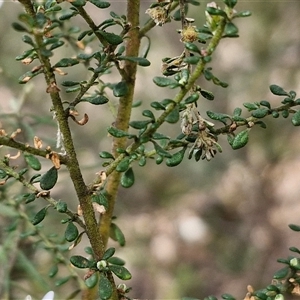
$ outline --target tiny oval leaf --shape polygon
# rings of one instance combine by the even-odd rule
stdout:
[[[41,189],[45,190],[49,190],[53,188],[55,185],[57,181],[58,177],[58,173],[57,169],[53,166],[53,167],[49,169],[46,173],[41,176],[40,181],[40,185]]]
[[[36,157],[33,155],[28,153],[24,153],[24,157],[27,164],[34,170],[39,171],[41,168],[41,164],[37,157]]]
[[[126,241],[123,233],[119,227],[114,223],[111,223],[110,230],[110,237],[114,240],[118,242],[121,247],[125,246]]]
[[[106,260],[113,256],[115,252],[115,248],[111,247],[107,249],[104,253],[102,259],[105,260]]]
[[[123,280],[127,280],[131,279],[132,276],[128,269],[123,266],[115,265],[110,265],[109,267],[110,271],[111,271],[119,278]]]
[[[89,268],[91,264],[89,260],[82,256],[78,255],[75,255],[70,257],[70,261],[75,267],[80,268]]]
[[[119,97],[126,96],[128,92],[128,87],[126,82],[124,81],[122,81],[118,83],[114,86],[113,91],[113,93],[115,97]]]
[[[187,148],[182,148],[181,150],[173,154],[172,157],[166,159],[166,165],[169,167],[173,167],[179,165],[182,161],[183,160],[186,149]]]
[[[300,110],[299,110],[293,115],[292,120],[292,124],[295,126],[299,126],[300,124]]]
[[[94,273],[89,277],[85,279],[85,283],[87,287],[91,289],[91,288],[95,287],[98,281],[98,275],[96,271],[95,273]]]
[[[47,209],[49,207],[45,207],[43,208],[38,212],[36,214],[31,221],[32,224],[35,225],[39,224],[42,220],[43,221],[46,215]]]
[[[74,222],[69,222],[68,224],[64,235],[66,240],[69,242],[71,242],[75,240],[78,236],[79,233],[77,227],[72,223]]]
[[[249,129],[245,129],[237,134],[234,138],[231,145],[234,150],[239,149],[243,147],[247,144],[249,137]]]
[[[113,292],[113,290],[112,285],[107,277],[101,272],[100,271],[99,288],[98,290],[99,294],[100,300],[105,300],[110,298]]]
[[[122,174],[121,179],[121,185],[125,188],[129,188],[134,184],[135,180],[135,178],[134,173],[132,168],[131,167],[129,168]]]

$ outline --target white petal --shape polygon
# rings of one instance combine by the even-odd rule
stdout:
[[[54,298],[54,292],[53,291],[49,291],[42,299],[43,300],[53,300]]]

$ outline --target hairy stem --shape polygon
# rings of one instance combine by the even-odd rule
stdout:
[[[91,196],[84,182],[75,149],[68,121],[68,116],[65,111],[63,105],[57,85],[56,80],[49,58],[43,55],[41,50],[43,49],[43,32],[40,30],[34,30],[34,35],[38,57],[42,65],[48,92],[52,101],[53,108],[58,125],[62,136],[67,158],[66,164],[78,198],[83,213],[83,217],[86,225],[86,231],[97,260],[101,258],[104,250],[103,243],[97,229],[97,223],[91,201]],[[35,19],[36,19],[36,13],[31,1],[29,0],[19,0],[24,6],[27,13]]]
[[[119,99],[119,103],[117,115],[115,123],[116,128],[126,131],[128,130],[131,113],[136,77],[137,66],[135,62],[125,61],[124,69],[125,73],[123,80],[125,80],[128,88],[128,94]],[[139,30],[138,28],[139,24],[139,17],[140,3],[136,0],[129,0],[127,6],[127,17],[128,21],[131,25],[131,29],[129,30],[126,46],[126,56],[133,57],[137,57],[138,55],[140,45]],[[105,215],[101,217],[99,230],[105,244],[107,244],[110,229],[111,219],[113,215],[114,207],[120,181],[121,173],[114,171],[109,177],[106,187],[109,203],[109,208]],[[115,158],[119,155],[117,151],[118,148],[125,149],[126,147],[127,138],[113,138],[113,147],[112,151]]]

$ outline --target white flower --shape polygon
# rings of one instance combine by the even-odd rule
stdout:
[[[54,300],[54,293],[53,291],[49,291],[49,292],[45,294],[43,298],[40,300]],[[29,295],[25,297],[25,300],[32,300],[32,297]]]

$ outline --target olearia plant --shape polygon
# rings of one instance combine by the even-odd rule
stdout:
[[[200,10],[200,3],[195,0],[174,0],[153,2],[145,12],[151,17],[145,24],[140,24],[140,0],[127,0],[127,13],[121,16],[112,11],[105,20],[94,20],[85,8],[92,5],[94,10],[109,11],[110,1],[99,0],[46,1],[18,0],[25,10],[12,24],[13,28],[23,34],[22,40],[29,48],[15,58],[28,66],[28,71],[19,78],[19,84],[35,81],[35,77],[42,77],[46,84],[44,101],[51,102],[51,116],[56,126],[56,149],[42,141],[46,137],[35,135],[33,139],[19,139],[23,133],[18,127],[8,133],[3,120],[0,132],[0,145],[19,151],[17,155],[3,154],[0,161],[1,194],[3,199],[15,182],[24,187],[22,191],[4,201],[5,205],[13,210],[13,219],[7,231],[9,240],[17,245],[21,238],[33,239],[37,244],[41,244],[53,256],[53,265],[49,273],[49,280],[55,279],[63,264],[69,275],[56,279],[55,284],[59,286],[73,280],[76,287],[71,295],[66,295],[65,299],[72,299],[80,294],[82,299],[126,299],[130,290],[124,283],[116,284],[115,279],[131,280],[131,273],[124,265],[125,261],[115,255],[115,248],[107,246],[110,238],[118,242],[120,246],[125,246],[125,236],[115,220],[115,204],[119,186],[129,188],[135,183],[134,168],[144,167],[150,158],[171,168],[181,164],[185,157],[196,161],[212,159],[223,150],[218,141],[219,135],[226,135],[229,143],[234,150],[244,147],[247,143],[252,128],[258,126],[265,128],[264,120],[267,116],[288,118],[290,114],[293,126],[300,126],[300,110],[295,109],[300,103],[294,91],[287,92],[278,85],[270,85],[272,94],[284,97],[280,104],[274,108],[267,100],[243,104],[244,110],[238,106],[231,115],[212,111],[202,112],[202,101],[215,99],[214,94],[198,83],[200,77],[224,89],[229,85],[216,77],[209,65],[223,38],[238,38],[238,29],[234,22],[238,18],[250,16],[250,11],[236,11],[237,0],[224,0],[221,8],[213,2],[205,7],[206,23],[201,27],[196,26],[195,20],[189,17],[189,8]],[[178,53],[175,57],[161,57],[161,73],[152,80],[157,87],[176,91],[174,98],[153,99],[140,118],[132,121],[131,114],[135,99],[136,75],[140,68],[149,68],[151,64],[147,57],[150,47],[149,31],[157,25],[162,31],[168,22],[177,22],[179,38]],[[112,143],[112,149],[100,149],[99,171],[90,183],[84,178],[70,123],[84,126],[89,120],[89,115],[81,111],[81,103],[105,107],[114,117],[114,123],[106,124],[99,120],[101,126],[107,128],[108,138]],[[287,292],[299,293],[300,271],[300,257],[293,257],[280,261],[287,265],[275,274],[272,284],[257,292],[249,285],[246,299],[281,300]],[[54,196],[55,187],[62,169],[69,174],[77,199],[73,200],[78,208],[76,212],[70,209],[64,195]],[[58,238],[47,235],[41,225],[43,220],[59,214],[65,227],[63,237],[57,231]],[[76,80],[69,79],[65,69],[71,70],[80,63],[88,72],[76,75]],[[79,245],[85,235],[90,243],[81,255],[72,255],[73,249]],[[177,128],[177,136],[171,137],[161,129],[166,122]],[[33,215],[27,206],[37,200],[45,205]],[[82,31],[72,24],[77,17],[84,21],[88,29]],[[118,73],[118,82],[107,82],[104,76],[114,71]],[[50,160],[51,166],[47,171],[40,173],[42,166],[40,160]],[[64,57],[58,49],[69,47],[70,56]],[[21,168],[15,163],[20,155],[27,166]],[[146,41],[146,51],[141,50],[141,40]],[[85,276],[81,276],[77,269],[86,269]],[[234,299],[230,294],[224,294],[222,299]],[[291,251],[300,254],[299,250],[292,246]],[[291,225],[292,229],[299,231],[299,226]],[[57,76],[64,76],[66,80],[59,81]],[[64,93],[68,94],[70,100],[64,100]],[[4,294],[9,295],[10,284]],[[208,296],[208,300],[215,300],[215,296]]]

